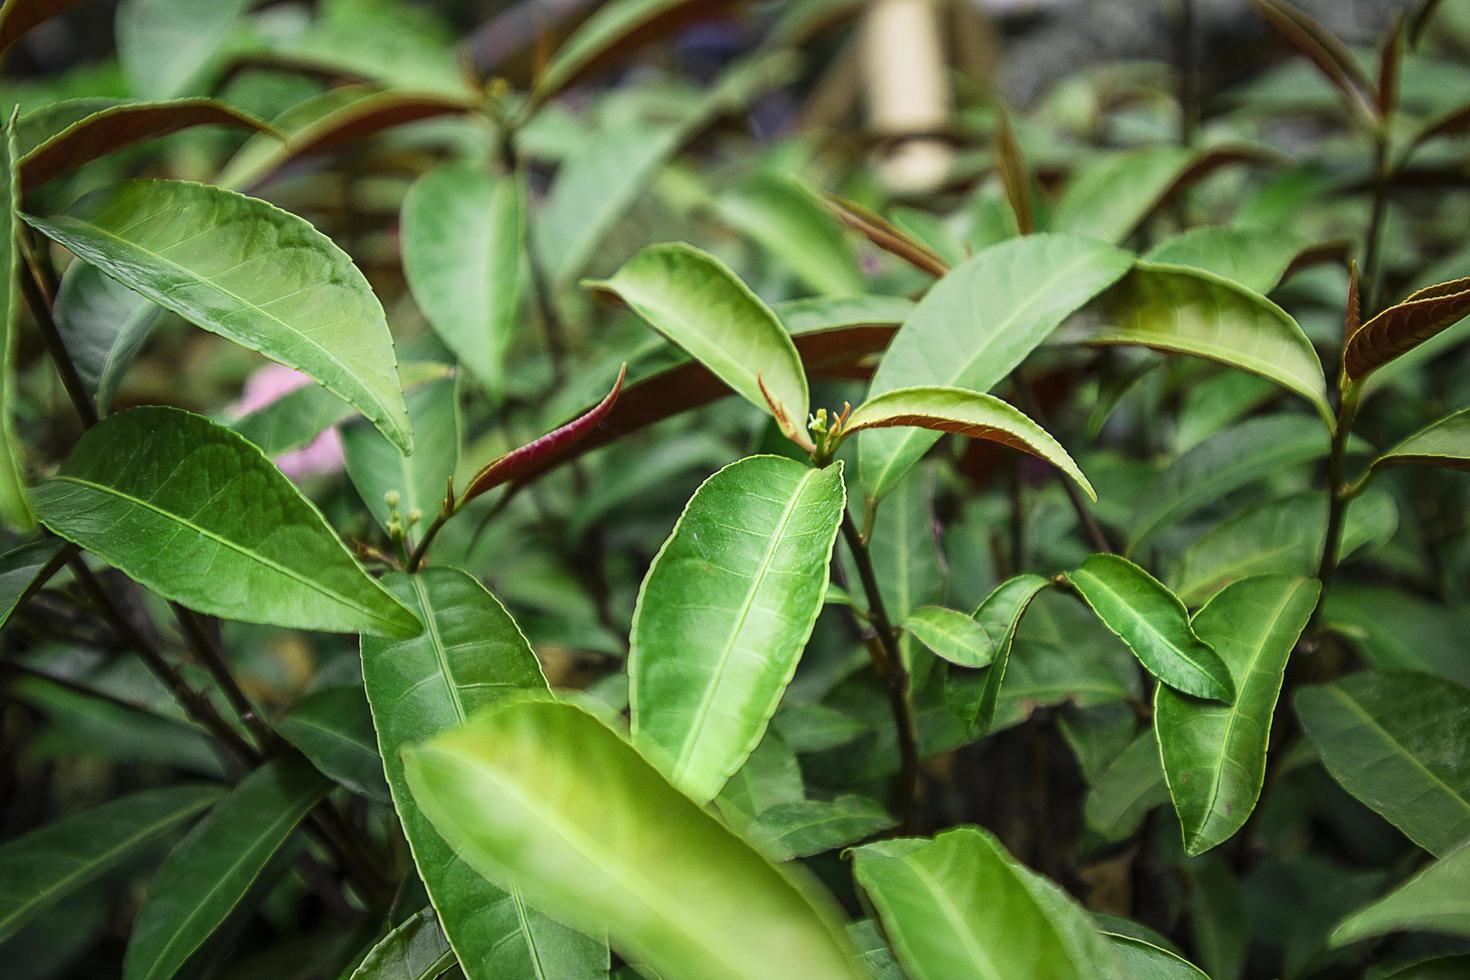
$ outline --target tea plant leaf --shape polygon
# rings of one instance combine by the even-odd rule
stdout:
[[[167,407],[140,407],[112,416],[86,432],[58,473],[32,491],[39,518],[56,534],[88,549],[153,591],[198,611],[225,618],[312,630],[416,635],[421,624],[354,561],[317,509],[248,440],[202,417]]]
[[[1470,277],[1426,287],[1412,294],[1403,301],[1377,314],[1361,326],[1348,340],[1343,352],[1343,366],[1350,380],[1361,380],[1377,368],[1413,349],[1470,314]]]
[[[89,194],[63,215],[46,218],[26,216],[28,223],[120,282],[198,326],[304,372],[359,409],[404,452],[411,451],[411,438],[391,338],[381,304],[348,256],[304,220],[258,200],[205,185],[176,181],[132,181]]]
[[[1006,580],[996,586],[975,611],[973,617],[985,632],[994,652],[992,661],[976,704],[974,717],[970,719],[972,731],[980,738],[988,733],[994,721],[1000,693],[1008,667],[1016,632],[1022,617],[1032,600],[1050,584],[1046,578],[1032,574],[1021,574]]]
[[[1333,931],[1328,944],[1336,947],[1397,931],[1429,932],[1470,937],[1470,847],[1463,846],[1436,861],[1385,896],[1350,916]]]
[[[1470,407],[1447,415],[1405,439],[1375,459],[1372,465],[1373,469],[1412,464],[1436,466],[1460,470],[1470,470]]]
[[[467,725],[405,752],[405,767],[415,800],[453,847],[482,874],[499,883],[518,882],[530,902],[585,931],[605,933],[624,957],[664,976],[751,978],[761,980],[774,976],[861,977],[835,919],[835,905],[795,868],[780,870],[669,783],[625,741],[586,711],[570,704],[529,700],[482,711]]]
[[[116,26],[118,58],[133,94],[145,99],[168,99],[188,92],[199,83],[229,39],[230,33],[249,5],[249,0],[123,0],[117,11]]]
[[[174,848],[157,872],[134,923],[123,963],[123,980],[163,980],[174,975],[242,901],[303,818],[329,791],[331,784],[299,756],[289,756],[266,763],[245,778]]]
[[[841,464],[818,470],[781,457],[754,455],[721,469],[696,491],[644,579],[633,619],[628,666],[632,745],[666,774],[672,784],[700,803],[712,799],[757,746],[790,681],[822,605],[830,561],[845,502]]]
[[[950,270],[950,263],[927,244],[901,229],[880,215],[854,202],[828,194],[825,199],[828,208],[844,226],[858,233],[876,247],[897,257],[919,270],[938,278],[943,276]]]
[[[1279,228],[1222,226],[1205,226],[1191,229],[1160,242],[1142,256],[1151,264],[1200,269],[1236,283],[1257,294],[1268,294],[1298,267],[1333,256],[1343,251],[1342,242],[1315,243],[1303,237]]]
[[[62,540],[51,538],[43,538],[0,554],[0,628],[5,624],[39,581],[45,578],[69,557],[69,550]]]
[[[349,980],[434,980],[457,964],[454,954],[445,937],[433,908],[427,907],[405,920],[374,945],[350,976]]]
[[[1307,57],[1341,94],[1352,109],[1365,119],[1370,119],[1375,115],[1370,103],[1377,88],[1354,56],[1340,41],[1319,23],[1292,5],[1274,0],[1254,0],[1256,9],[1289,44]]]
[[[687,352],[753,405],[771,412],[786,436],[803,445],[809,400],[807,378],[792,339],[768,307],[716,257],[686,244],[672,243],[646,247],[621,267],[611,279],[586,284],[617,296],[669,341]]]
[[[1242,827],[1256,805],[1264,780],[1270,727],[1289,655],[1315,608],[1320,590],[1316,580],[1279,576],[1261,576],[1240,580],[1222,590],[1194,616],[1191,624],[1196,634],[1216,651],[1229,669],[1237,694],[1233,704],[1221,706],[1192,699],[1159,685],[1154,698],[1154,723],[1170,794],[1180,821],[1186,854],[1196,856],[1227,840]]]
[[[19,218],[19,189],[16,171],[15,148],[16,113],[12,112],[6,124],[0,151],[0,192],[4,197],[4,220],[0,232],[0,277],[0,364],[0,527],[26,532],[35,526],[35,518],[27,499],[22,446],[15,430],[14,413],[17,402],[15,354],[18,328],[17,319],[21,298],[17,293],[18,278],[21,273],[18,235],[21,229]]]
[[[1097,500],[1093,488],[1066,450],[1040,426],[1023,413],[998,398],[959,388],[924,386],[890,390],[871,398],[854,410],[841,430],[843,435],[870,429],[909,427],[991,441],[1030,454],[1055,466],[1068,476],[1092,499]]]
[[[1055,885],[1018,863],[990,833],[975,827],[959,827],[930,839],[902,838],[865,845],[853,850],[854,877],[873,903],[903,971],[915,980],[934,980],[964,976],[994,980],[1046,976],[1078,978],[1122,975],[1119,963],[1108,943],[1097,933],[1082,910]]]
[[[952,609],[931,605],[921,607],[908,614],[902,622],[902,628],[937,656],[960,666],[979,669],[988,666],[993,662],[995,651],[985,630],[971,617]]]
[[[1132,739],[1127,745],[1098,776],[1087,795],[1084,805],[1084,817],[1088,828],[1108,842],[1122,841],[1134,834],[1150,811],[1168,802],[1169,796],[1159,758],[1159,745],[1153,731],[1145,730]]]
[[[779,803],[759,813],[751,825],[742,830],[742,835],[757,845],[773,860],[785,861],[820,854],[873,836],[895,825],[898,821],[874,800],[853,794],[844,794],[830,801],[809,799]]]
[[[453,162],[436,168],[417,178],[404,198],[402,212],[403,263],[413,297],[433,328],[458,359],[498,403],[505,390],[505,357],[519,323],[521,265],[524,252],[524,205],[522,185],[517,177],[492,175],[480,167]]]
[[[873,294],[861,294],[842,297],[811,297],[777,303],[772,308],[778,319],[791,333],[794,339],[822,332],[868,325],[897,327],[913,312],[914,303],[906,298]],[[813,360],[803,352],[803,361]],[[798,339],[797,344],[800,352],[802,345]]]
[[[0,897],[0,940],[8,939],[28,921],[125,860],[194,819],[224,794],[217,787],[202,785],[181,785],[158,789],[144,790],[64,818],[0,846],[0,872],[6,885]]]
[[[1104,932],[1124,969],[1123,975],[1139,980],[1211,980],[1206,973],[1174,952],[1138,938]]]
[[[86,115],[26,150],[20,160],[19,172],[22,189],[29,192],[92,161],[129,146],[197,126],[227,126],[276,135],[268,124],[238,109],[213,99],[195,98],[169,101],[115,104]]]
[[[1264,297],[1226,278],[1197,269],[1140,261],[1124,279],[1070,319],[1057,334],[1058,342],[1097,345],[1137,345],[1168,353],[1180,353],[1209,359],[1258,375],[1307,399],[1331,428],[1335,420],[1327,400],[1323,370],[1310,341],[1290,316]]]
[[[159,307],[85,261],[75,261],[67,268],[57,293],[53,313],[64,344],[84,385],[92,392],[99,414],[107,414],[121,380],[152,334],[162,312]]]
[[[409,419],[415,436],[416,452],[407,457],[366,423],[345,426],[341,435],[344,460],[349,478],[371,514],[386,531],[395,511],[409,541],[417,538],[426,524],[439,514],[445,502],[450,479],[455,473],[460,457],[460,422],[456,379],[444,377],[407,392],[406,399]],[[387,504],[388,494],[397,494],[397,506]]]
[[[351,791],[372,801],[387,804],[391,802],[384,776],[383,762],[378,753],[369,705],[361,687],[353,684],[319,689],[301,699],[288,714],[275,723],[275,728],[288,741],[297,748],[325,775]]]
[[[1327,770],[1349,793],[1384,817],[1418,845],[1439,857],[1446,856],[1470,838],[1470,760],[1462,749],[1470,735],[1470,690],[1433,675],[1402,671],[1367,671],[1321,686],[1304,688],[1296,695],[1295,706],[1307,734],[1320,753]]]
[[[1230,671],[1217,652],[1192,631],[1184,605],[1169,590],[1134,563],[1116,555],[1094,554],[1066,577],[1106,626],[1126,643],[1146,669],[1162,682],[1195,697],[1230,703],[1236,694]]]
[[[606,946],[569,930],[526,905],[515,885],[496,886],[478,875],[432,826],[409,791],[402,760],[404,749],[462,725],[471,714],[518,692],[546,690],[546,682],[529,644],[498,600],[466,572],[446,567],[431,567],[412,577],[394,572],[383,579],[386,587],[417,611],[428,627],[421,636],[402,642],[362,638],[363,677],[392,798],[418,870],[444,930],[469,980],[533,974],[538,962],[547,976],[583,980],[607,975]]]
[[[1123,276],[1133,261],[1130,254],[1092,240],[1066,235],[1035,235],[1008,241],[982,251],[955,268],[931,288],[893,338],[878,367],[869,390],[869,400],[899,388],[945,385],[983,393],[1001,381],[1071,313]],[[940,436],[925,430],[869,432],[859,438],[859,477],[869,506],[887,494]]]
[[[74,4],[78,0],[6,0],[0,8],[0,53],[36,26],[61,13]]]
[[[789,176],[781,174],[762,174],[718,196],[713,207],[718,217],[735,230],[747,236],[775,257],[780,265],[816,293],[843,296],[862,293],[865,285],[854,254],[831,215],[812,191]]]

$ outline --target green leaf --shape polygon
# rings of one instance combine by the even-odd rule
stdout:
[[[976,703],[971,726],[977,737],[986,735],[993,724],[1001,690],[1008,668],[1015,636],[1023,615],[1033,599],[1050,584],[1046,578],[1032,574],[1021,574],[1001,582],[987,596],[972,616],[985,632],[995,652]]]
[[[351,684],[317,690],[301,699],[290,712],[274,725],[280,734],[300,750],[322,773],[353,792],[368,799],[385,804],[390,802],[382,760],[378,752],[369,706],[361,686]]]
[[[571,705],[530,699],[479,713],[468,725],[405,752],[405,767],[415,800],[458,853],[492,881],[519,883],[532,903],[587,932],[605,932],[624,957],[664,976],[766,979],[774,976],[861,977],[835,919],[835,905],[795,868],[780,871],[717,820],[669,784],[621,738],[586,711]]]
[[[1084,805],[1084,815],[1087,827],[1108,843],[1121,841],[1133,835],[1151,810],[1168,802],[1169,796],[1159,758],[1159,747],[1153,731],[1145,730],[1134,737],[1100,774],[1088,793]]]
[[[13,416],[17,402],[15,352],[18,329],[17,318],[21,300],[16,287],[21,273],[18,235],[21,229],[19,219],[19,187],[16,172],[15,145],[16,115],[13,111],[7,122],[0,154],[0,190],[4,197],[4,222],[0,232],[0,277],[0,367],[0,527],[26,532],[34,526],[35,520],[26,495],[22,445],[16,433]]]
[[[832,553],[845,502],[841,463],[817,470],[780,456],[752,456],[727,466],[706,481],[692,497],[643,581],[631,629],[629,663],[632,744],[696,802],[710,801],[757,746],[792,677],[821,607]]]
[[[706,13],[713,5],[707,0],[616,0],[601,6],[562,43],[551,61],[537,78],[530,95],[532,105],[538,105],[579,79],[605,61],[650,38],[671,30]]]
[[[1297,267],[1321,255],[1332,254],[1332,247],[1319,245],[1283,229],[1259,227],[1206,226],[1194,228],[1160,242],[1142,256],[1152,264],[1196,268],[1234,282],[1255,293],[1267,295]]]
[[[913,636],[934,654],[951,663],[970,668],[983,668],[991,664],[996,652],[985,630],[973,618],[955,610],[933,605],[918,608],[906,616],[902,622],[902,628]]]
[[[1136,980],[1211,980],[1207,974],[1175,953],[1147,941],[1133,937],[1104,932],[1105,936],[1111,941],[1114,951],[1124,968],[1123,975]]]
[[[160,308],[85,261],[76,261],[69,266],[62,278],[53,313],[64,344],[83,383],[93,395],[100,415],[109,411],[119,383],[151,335],[162,312]]]
[[[380,303],[349,257],[306,221],[258,200],[209,186],[176,181],[133,181],[88,194],[66,214],[50,218],[26,217],[33,226],[128,287],[192,323],[307,374],[356,407],[405,452],[411,451],[411,439],[389,329]]]
[[[904,321],[913,311],[915,303],[904,297],[869,294],[841,297],[822,296],[791,300],[775,304],[772,308],[779,320],[795,336],[840,328],[862,326],[896,326]]]
[[[1382,311],[1362,325],[1348,339],[1343,352],[1343,366],[1348,378],[1358,382],[1381,366],[1411,351],[1461,320],[1470,312],[1470,276],[1426,287],[1413,293],[1402,302]]]
[[[64,542],[53,538],[44,538],[0,554],[0,626],[4,625],[28,595],[36,582],[47,577],[67,556],[63,554]]]
[[[417,867],[444,930],[470,980],[530,975],[538,962],[548,977],[593,978],[607,974],[606,946],[567,929],[524,904],[519,887],[500,888],[477,874],[432,827],[409,791],[402,759],[404,749],[462,725],[470,714],[518,692],[546,690],[546,682],[531,648],[506,610],[480,583],[462,570],[432,566],[417,575],[389,574],[383,584],[417,611],[428,627],[422,635],[404,642],[362,638],[363,676],[393,801]]]
[[[0,53],[30,30],[72,6],[78,0],[6,0],[0,10]]]
[[[1004,242],[980,252],[951,271],[930,289],[896,334],[880,362],[868,392],[869,399],[900,388],[936,385],[985,392],[998,383],[1050,334],[1063,319],[1122,276],[1133,261],[1129,254],[1089,239],[1063,235],[1036,235]],[[870,505],[885,495],[940,436],[925,430],[873,431],[859,438],[859,477]]]
[[[440,513],[460,457],[460,423],[456,379],[442,378],[407,392],[406,401],[416,449],[412,456],[406,456],[367,424],[348,425],[342,431],[342,445],[347,473],[369,511],[383,528],[389,527],[391,511],[396,510],[411,542]],[[388,493],[398,494],[397,508],[390,508],[385,498]]]
[[[67,817],[0,846],[0,876],[6,884],[0,896],[0,940],[8,939],[29,920],[125,860],[194,819],[223,795],[221,790],[211,786],[183,785],[139,792]]]
[[[1375,459],[1372,465],[1374,469],[1411,464],[1436,466],[1461,470],[1470,470],[1470,407],[1449,414],[1408,437]]]
[[[264,122],[225,103],[212,99],[197,98],[155,102],[120,103],[106,106],[72,121],[25,149],[19,165],[20,183],[27,193],[90,162],[129,146],[197,126],[230,126],[275,135]],[[69,111],[81,100],[73,100],[71,104],[63,103],[63,112]],[[48,113],[48,121],[59,121],[66,117]],[[32,124],[31,133],[37,134],[40,126]]]
[[[123,980],[161,980],[174,976],[247,895],[270,861],[305,816],[327,793],[332,785],[298,755],[267,762],[244,779],[173,849],[156,874],[135,920],[123,963]]]
[[[524,252],[524,193],[518,178],[492,175],[482,167],[455,162],[431,169],[412,184],[401,207],[403,264],[414,300],[448,348],[498,403],[505,390],[505,357],[519,324],[521,266]]]
[[[133,94],[145,99],[166,99],[190,92],[199,85],[249,4],[249,0],[122,0],[117,11],[116,24],[118,58]]]
[[[355,562],[315,506],[246,439],[200,416],[167,407],[140,407],[112,416],[86,432],[58,473],[35,489],[32,496],[40,519],[55,533],[98,555],[149,589],[198,611],[230,619],[329,632],[362,632],[414,635],[421,628],[417,621]]]
[[[1340,924],[1330,936],[1329,945],[1336,947],[1397,931],[1432,932],[1470,938],[1470,847],[1463,846],[1433,863],[1387,895],[1355,913]]]
[[[815,293],[842,296],[862,293],[865,284],[854,253],[827,209],[813,192],[793,178],[783,174],[761,174],[717,197],[714,207],[716,215],[730,227],[752,239],[776,259],[778,267],[789,271]]]
[[[959,388],[926,386],[894,389],[871,398],[852,412],[842,429],[843,434],[878,428],[910,427],[992,441],[1035,456],[1059,468],[1095,501],[1096,495],[1091,485],[1065,449],[1039,425],[1023,413],[998,398]]]
[[[1192,631],[1185,606],[1164,586],[1134,563],[1116,555],[1094,554],[1066,577],[1109,630],[1125,642],[1145,668],[1163,683],[1197,697],[1230,703],[1236,694],[1230,672],[1215,650]]]
[[[1464,637],[1470,634],[1470,610],[1423,597],[1399,587],[1374,585],[1350,581],[1337,581],[1323,600],[1322,620],[1325,627],[1350,640],[1360,657],[1371,667],[1386,670],[1409,670],[1436,674],[1470,688],[1470,662],[1464,655]]]
[[[703,364],[746,400],[772,413],[785,434],[799,444],[806,442],[805,429],[809,400],[807,377],[790,336],[768,307],[716,257],[681,242],[648,246],[623,265],[610,280],[588,283],[589,287],[615,294],[662,335]]]
[[[853,851],[855,877],[874,905],[899,962],[912,980],[935,980],[964,977],[1006,980],[1022,977],[1092,978],[1122,975],[1115,954],[1089,921],[1085,913],[1055,885],[1018,863],[989,832],[973,827],[959,827],[930,839],[902,838],[865,845]]]
[[[1186,854],[1196,856],[1227,840],[1244,825],[1255,806],[1263,784],[1271,723],[1290,653],[1316,607],[1320,589],[1316,580],[1275,575],[1242,579],[1222,590],[1192,618],[1193,631],[1216,650],[1229,670],[1237,693],[1234,703],[1223,706],[1192,699],[1160,685],[1154,698],[1154,722],[1170,795],[1179,818]]]
[[[1233,370],[1219,370],[1209,377],[1189,383],[1182,393],[1182,400],[1176,417],[1175,452],[1182,454],[1196,447],[1206,439],[1237,423],[1274,398],[1279,391],[1272,383],[1255,375]],[[1163,365],[1163,361],[1151,359],[1143,365],[1150,368]]]
[[[1336,423],[1327,399],[1323,368],[1311,343],[1294,319],[1268,299],[1235,282],[1207,271],[1140,260],[1126,277],[1070,319],[1057,334],[1057,342],[1096,345],[1137,345],[1168,353],[1181,353],[1212,360],[1258,375],[1308,400],[1330,428]]]
[[[1304,688],[1296,696],[1295,705],[1307,734],[1320,753],[1327,770],[1349,793],[1384,817],[1425,850],[1443,858],[1470,838],[1470,759],[1463,750],[1470,737],[1470,690],[1435,676],[1404,671],[1366,671],[1323,686]]]
[[[849,743],[871,730],[871,726],[862,720],[835,708],[819,703],[785,704],[773,719],[773,729],[797,752],[819,752]],[[838,587],[829,583],[826,601],[829,605]]]
[[[873,836],[895,825],[898,821],[873,799],[846,793],[830,801],[809,799],[779,803],[759,813],[751,826],[742,830],[742,835],[758,845],[771,859],[783,861],[820,854]]]
[[[456,964],[454,953],[445,937],[433,908],[427,907],[402,922],[374,945],[350,976],[350,980],[434,980]]]

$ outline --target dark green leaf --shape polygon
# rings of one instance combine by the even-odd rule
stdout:
[[[17,404],[15,355],[18,311],[22,301],[16,288],[20,271],[20,259],[17,236],[21,230],[18,214],[19,189],[16,171],[16,115],[13,111],[6,124],[0,154],[0,194],[3,198],[4,219],[0,224],[0,288],[0,527],[27,532],[34,526],[35,520],[26,496],[22,446],[15,431],[13,413]],[[0,29],[4,28],[6,21],[0,18]],[[9,12],[8,4],[0,16]]]
[[[55,302],[54,315],[62,339],[82,381],[93,394],[100,415],[109,412],[119,383],[151,335],[162,311],[143,297],[83,260],[71,264],[62,278]]]
[[[1136,980],[1210,980],[1207,974],[1175,953],[1144,940],[1105,932],[1125,970],[1124,975]]]
[[[0,626],[4,625],[23,601],[38,580],[48,576],[67,557],[62,554],[63,542],[53,538],[47,538],[26,544],[0,555]]]
[[[1168,802],[1169,796],[1159,758],[1159,746],[1153,732],[1146,730],[1135,737],[1103,771],[1087,795],[1084,807],[1084,815],[1088,828],[1108,842],[1121,841],[1135,833],[1149,811]]]
[[[351,975],[350,980],[434,980],[456,964],[455,955],[443,933],[433,908],[427,907],[404,921],[373,946]]]
[[[1331,946],[1339,946],[1396,931],[1430,932],[1470,937],[1470,847],[1463,846],[1433,863],[1390,893],[1342,922],[1329,939]]]
[[[808,799],[779,803],[759,813],[753,823],[741,833],[758,845],[771,859],[783,861],[820,854],[873,836],[895,825],[897,820],[874,800],[860,795],[841,795],[831,801]]]
[[[993,724],[1001,690],[1009,664],[1015,635],[1023,615],[1030,603],[1049,583],[1047,579],[1033,574],[1021,574],[1008,579],[996,586],[975,611],[973,617],[985,632],[995,652],[977,701],[972,727],[978,738],[987,734]]]
[[[1470,471],[1470,407],[1447,415],[1405,439],[1375,459],[1372,465],[1375,469],[1408,464],[1429,465]]]
[[[323,773],[351,791],[376,802],[390,803],[389,793],[384,778],[384,767],[377,748],[370,709],[362,688],[356,684],[320,689],[301,699],[289,714],[276,723],[277,730],[303,753]]]
[[[441,511],[460,457],[460,423],[456,379],[443,377],[406,393],[409,420],[414,434],[415,452],[407,457],[367,424],[349,425],[342,430],[342,445],[347,472],[364,503],[383,528],[387,529],[395,511],[411,542]],[[396,494],[397,506],[388,505],[388,494]]]

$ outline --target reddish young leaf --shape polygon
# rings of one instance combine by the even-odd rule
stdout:
[[[627,371],[627,364],[623,363],[611,392],[589,411],[526,445],[505,454],[489,463],[475,474],[459,502],[459,506],[497,486],[522,481],[530,474],[538,472],[538,462],[546,457],[554,457],[587,437],[607,416],[618,400]]]
[[[1380,52],[1378,80],[1376,92],[1376,106],[1380,117],[1386,117],[1396,110],[1398,99],[1399,79],[1403,45],[1403,19],[1401,15],[1395,15],[1391,28],[1384,40]]]
[[[1360,286],[1360,279],[1359,270],[1356,260],[1351,260],[1350,265],[1350,279],[1345,314],[1345,321],[1344,340],[1350,340],[1361,327]],[[1346,343],[1344,349],[1344,356],[1346,352]]]
[[[1298,9],[1280,0],[1254,0],[1257,10],[1287,43],[1310,59],[1356,110],[1371,118],[1373,114],[1370,101],[1376,87],[1345,46],[1319,23]]]
[[[1025,236],[1034,232],[1035,226],[1030,196],[1030,177],[1024,157],[1009,120],[1009,116],[1003,107],[998,107],[998,122],[994,146],[997,167],[1009,202],[1016,219],[1018,231]]]
[[[903,260],[919,270],[940,278],[950,270],[948,264],[928,246],[897,228],[881,216],[853,202],[831,195],[825,195],[828,208],[845,226],[867,238],[873,245]]]
[[[1410,295],[1406,300],[1383,311],[1368,321],[1350,337],[1344,351],[1344,367],[1350,380],[1360,380],[1376,368],[1407,352],[1470,314],[1470,276],[1428,287]]]
[[[7,0],[0,10],[0,52],[2,52],[31,29],[75,4],[78,0]]]

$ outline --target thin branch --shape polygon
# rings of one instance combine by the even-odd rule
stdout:
[[[89,428],[97,423],[98,415],[94,401],[77,372],[53,316],[51,298],[45,289],[43,276],[32,251],[26,247],[22,247],[27,273],[20,276],[22,290],[25,300],[41,330],[42,336],[53,364],[84,428]]]

